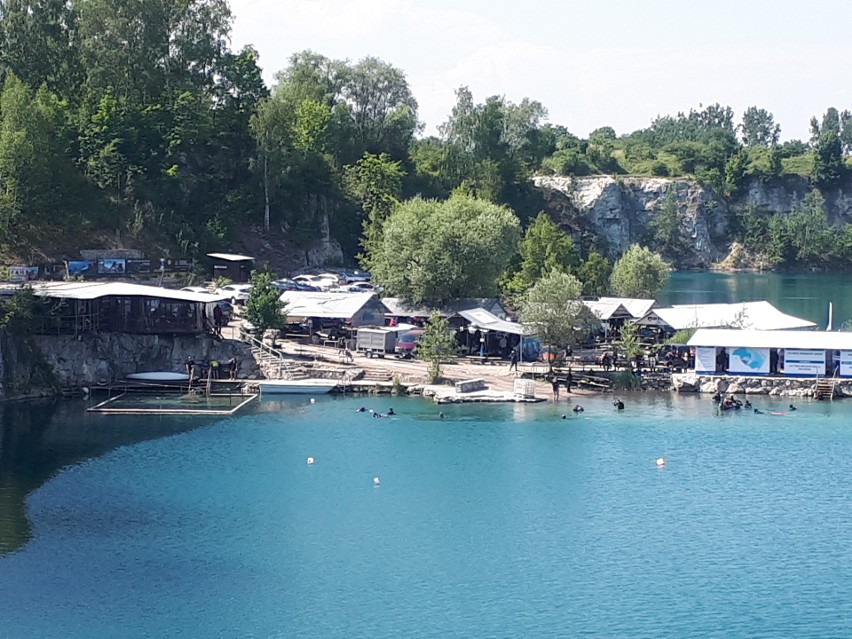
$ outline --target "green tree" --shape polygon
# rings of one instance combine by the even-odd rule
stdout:
[[[453,331],[445,319],[435,312],[429,318],[425,325],[423,333],[418,340],[415,357],[429,363],[428,378],[430,384],[438,383],[441,378],[441,364],[447,362],[458,354],[458,344],[453,335]]]
[[[553,268],[550,273],[541,278],[524,294],[519,309],[519,318],[528,333],[536,336],[544,344],[561,349],[576,345],[579,339],[587,335],[595,326],[599,326],[600,322],[580,300],[583,284],[575,277]],[[552,357],[548,363],[552,372]]]
[[[620,296],[627,297],[654,299],[665,284],[669,276],[669,266],[659,254],[633,243],[614,265],[610,281],[612,289]]]
[[[348,195],[359,202],[362,212],[363,235],[361,243],[366,255],[373,253],[382,237],[382,229],[384,222],[398,203],[401,196],[402,183],[405,173],[399,162],[392,161],[388,155],[384,153],[380,155],[365,154],[355,165],[344,167],[343,183]]]
[[[742,122],[739,127],[744,145],[748,147],[768,147],[777,145],[780,136],[781,126],[775,123],[773,115],[765,109],[750,106],[744,113]]]
[[[591,251],[581,266],[578,274],[583,284],[583,294],[587,295],[596,296],[605,295],[609,287],[609,280],[612,270],[612,265],[605,257],[596,251]]]
[[[517,249],[520,227],[518,219],[510,209],[457,193],[445,202],[415,198],[398,205],[384,223],[382,238],[373,252],[365,256],[365,264],[388,294],[403,297],[414,303],[443,301],[464,297],[494,295],[497,290],[497,281]]]
[[[579,265],[579,256],[572,237],[563,232],[551,219],[548,215],[542,212],[533,221],[527,229],[519,249],[521,261],[519,268],[507,285],[508,293],[516,295],[521,294],[531,287],[543,276],[550,273],[554,269],[568,273],[575,271]]]
[[[245,317],[256,329],[260,337],[268,329],[279,329],[284,325],[286,318],[286,308],[281,299],[281,291],[272,284],[273,280],[271,273],[252,271],[250,281],[252,286],[245,304]]]
[[[655,247],[664,255],[673,260],[677,260],[683,256],[685,244],[678,207],[678,199],[676,189],[673,184],[668,190],[664,198],[663,205],[651,220],[649,225]]]

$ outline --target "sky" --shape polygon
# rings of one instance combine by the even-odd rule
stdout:
[[[477,103],[497,94],[516,104],[526,97],[540,102],[548,109],[548,120],[583,138],[601,126],[612,126],[619,135],[647,127],[657,115],[672,115],[716,103],[733,107],[737,124],[747,106],[765,107],[782,127],[781,139],[808,139],[810,116],[821,116],[828,107],[852,108],[852,85],[846,75],[852,67],[852,47],[847,44],[852,5],[848,0],[777,0],[773,2],[746,0],[674,1],[664,0],[379,0],[229,0],[233,16],[232,49],[250,44],[259,52],[265,80],[271,87],[276,72],[286,67],[291,54],[308,49],[331,58],[358,61],[368,56],[377,57],[404,71],[417,104],[425,135],[433,135],[450,114],[458,86],[469,86]]]

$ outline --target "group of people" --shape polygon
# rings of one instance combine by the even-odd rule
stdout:
[[[560,387],[563,382],[557,377],[553,375],[551,382],[554,402],[560,400]],[[570,366],[566,376],[564,379],[564,384],[568,393],[572,391],[573,376]]]
[[[209,369],[209,374],[211,379],[221,379],[221,368],[219,360],[211,360],[208,365],[204,366],[197,364],[192,356],[188,356],[185,362],[185,368],[190,380],[206,377]],[[226,363],[225,368],[226,369],[230,380],[236,380],[239,367],[236,357],[232,356]]]
[[[381,413],[372,409],[367,409],[362,406],[355,410],[359,413],[370,413],[373,418],[382,418],[397,415],[392,407],[389,408],[387,413]]]

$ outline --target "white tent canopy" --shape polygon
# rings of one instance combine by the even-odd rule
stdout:
[[[665,308],[656,308],[649,311],[635,323],[642,325],[667,327],[674,331],[692,328],[708,328],[729,327],[764,331],[809,328],[817,327],[814,322],[785,314],[766,301],[724,304],[679,305]]]

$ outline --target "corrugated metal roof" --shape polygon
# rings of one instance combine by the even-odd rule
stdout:
[[[524,335],[525,333],[523,326],[519,324],[501,319],[486,310],[481,308],[461,311],[458,314],[471,323],[474,327],[491,331],[503,332],[518,335]]]
[[[476,308],[484,308],[495,314],[498,318],[505,319],[506,315],[505,310],[497,298],[460,298],[449,302],[442,307],[432,307],[424,305],[416,307],[411,305],[402,298],[386,297],[381,300],[388,309],[388,314],[392,316],[427,317],[437,310],[443,317],[450,317],[464,310],[472,310]]]
[[[308,291],[284,291],[280,297],[281,301],[285,303],[288,317],[311,317],[335,319],[349,319],[358,313],[374,296],[372,292],[360,293],[316,292]]]
[[[641,325],[666,325],[675,330],[694,328],[737,327],[745,329],[766,330],[778,330],[817,327],[814,322],[785,314],[766,301],[724,304],[681,305],[664,308],[654,308],[636,322]]]
[[[82,281],[80,282],[45,282],[32,284],[32,288],[35,294],[44,297],[84,300],[90,300],[108,296],[141,296],[184,301],[208,303],[227,298],[222,296],[208,293],[196,293],[165,288],[120,282],[100,282]]]
[[[220,253],[210,253],[206,256],[226,261],[235,261],[233,262],[242,261],[253,260],[256,258],[252,257],[238,254]]]
[[[689,346],[698,346],[734,348],[741,347],[810,349],[819,350],[852,350],[852,333],[846,332],[803,331],[789,330],[766,330],[698,329],[688,342]]]

